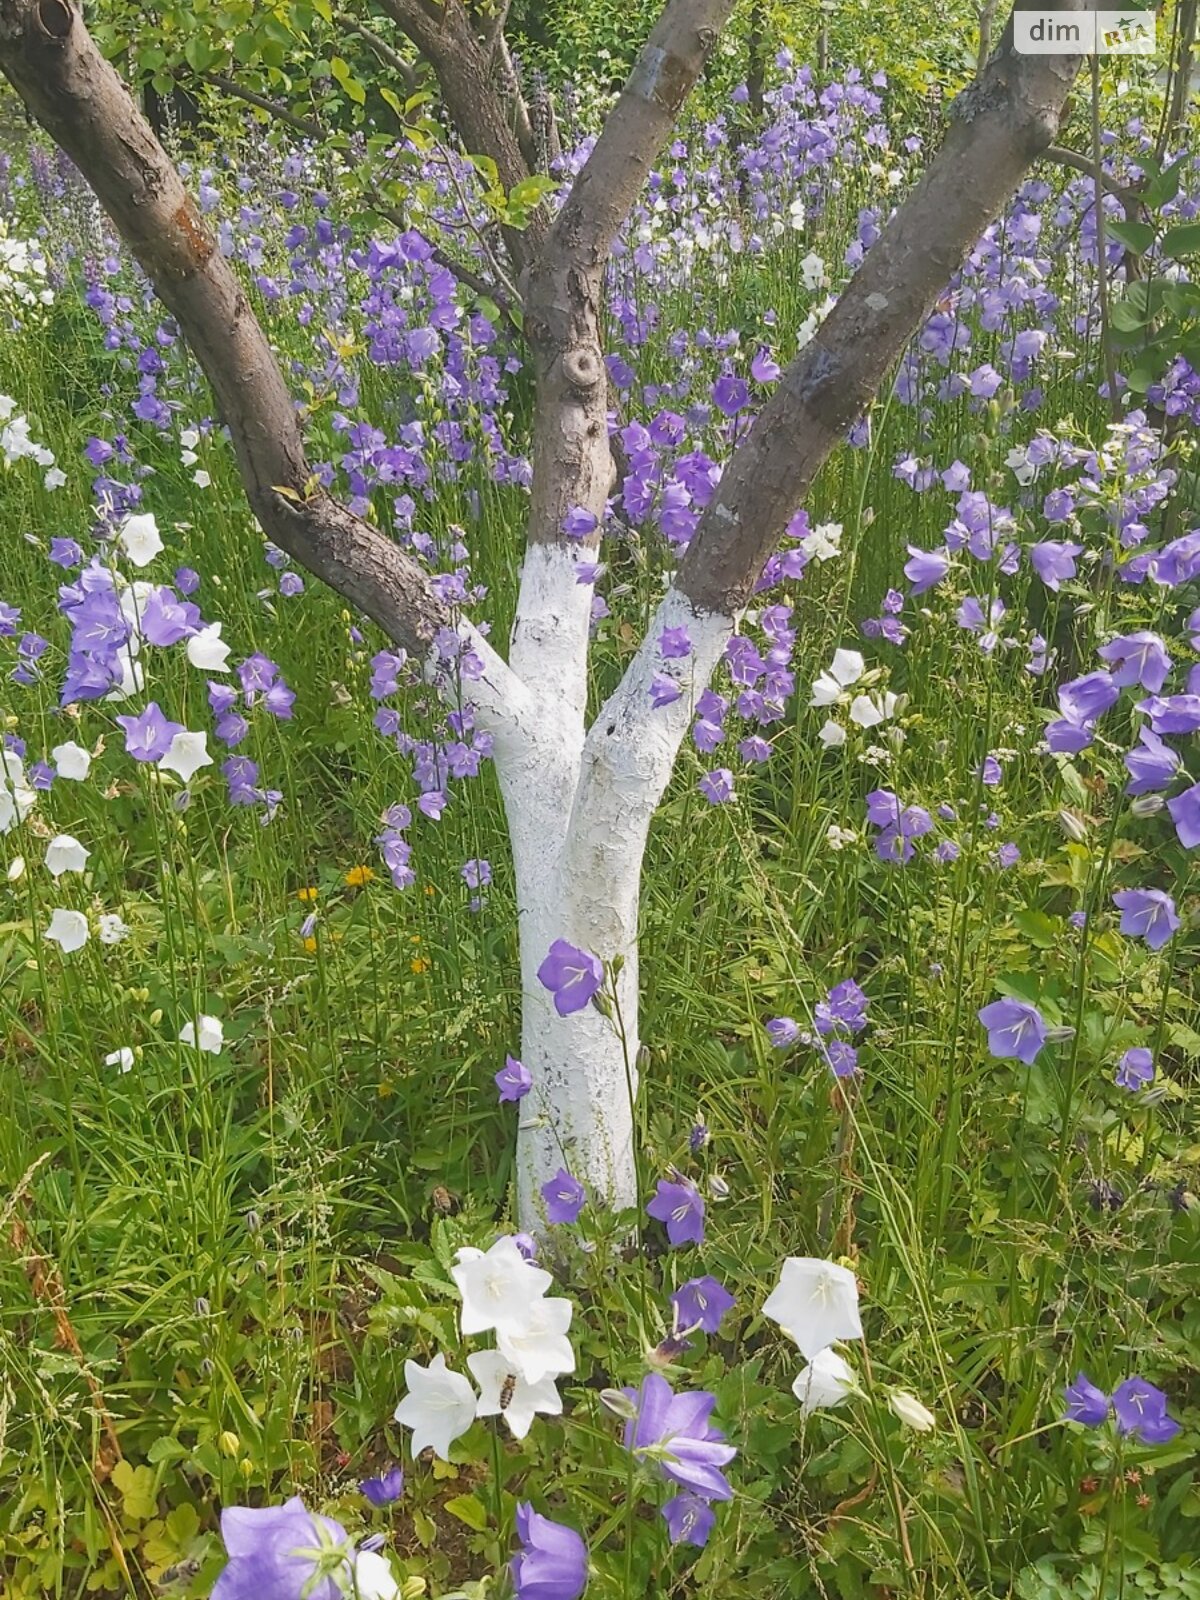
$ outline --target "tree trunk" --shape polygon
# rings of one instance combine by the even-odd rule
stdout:
[[[1197,22],[1198,0],[1180,0],[1178,11],[1178,39],[1167,126],[1168,132],[1173,133],[1183,127],[1186,121],[1192,90],[1193,56]]]
[[[766,66],[766,23],[763,0],[756,0],[750,15],[748,46],[747,88],[749,109],[757,127],[762,122],[764,115],[764,97]]]
[[[531,829],[524,839],[515,831],[512,842],[517,884],[522,1002],[521,1058],[535,1084],[520,1106],[517,1158],[517,1215],[523,1228],[539,1233],[545,1227],[545,1205],[539,1192],[561,1167],[585,1185],[592,1201],[619,1209],[634,1206],[637,1196],[633,1105],[637,1090],[638,1016],[637,917],[641,851],[627,850],[620,941],[605,952],[609,960],[620,955],[622,964],[616,987],[618,1016],[607,1016],[594,1006],[561,1018],[536,973],[555,938],[583,945],[591,911],[591,886],[570,881],[560,868],[548,867],[542,847]]]
[[[497,740],[495,760],[506,809],[517,889],[522,997],[522,1061],[533,1077],[533,1089],[521,1103],[517,1158],[518,1218],[530,1232],[545,1227],[541,1187],[563,1166],[598,1199],[621,1209],[637,1201],[633,1108],[638,1088],[638,920],[641,872],[650,823],[668,785],[682,740],[734,626],[732,616],[701,610],[677,593],[666,597],[646,632],[655,641],[666,627],[686,627],[693,649],[682,665],[680,699],[647,714],[651,680],[662,666],[653,650],[643,651],[584,736],[583,705],[565,700],[558,685],[583,683],[583,642],[575,665],[560,658],[580,635],[565,612],[589,586],[561,587],[563,552],[535,546],[527,552],[522,594],[538,588],[544,597],[527,612],[541,624],[535,634],[527,625],[512,640],[512,665],[544,688],[517,736]],[[564,939],[617,969],[614,1008],[589,1007],[561,1018],[536,974],[555,939]],[[558,633],[546,633],[547,617],[564,625]],[[535,657],[542,670],[530,674]]]

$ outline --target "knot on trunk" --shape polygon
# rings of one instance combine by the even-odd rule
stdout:
[[[46,36],[59,40],[67,39],[73,24],[73,10],[66,0],[40,0],[37,9],[37,20],[39,28]]]
[[[562,356],[562,366],[564,375],[569,383],[578,390],[590,391],[598,385],[604,375],[604,367],[598,351],[586,346],[569,350]]]

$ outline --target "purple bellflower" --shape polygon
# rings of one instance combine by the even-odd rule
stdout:
[[[604,969],[598,957],[561,939],[555,939],[537,972],[538,980],[552,993],[555,1008],[558,1014],[565,1017],[584,1008],[600,990],[604,979]]]
[[[645,1208],[649,1216],[664,1223],[671,1247],[703,1243],[704,1235],[705,1201],[695,1185],[685,1180],[676,1182],[660,1179],[655,1195]]]
[[[636,1415],[625,1425],[624,1446],[642,1459],[654,1461],[668,1480],[706,1500],[729,1500],[733,1491],[722,1470],[738,1453],[709,1421],[716,1397],[706,1391],[674,1392],[662,1374],[649,1373],[639,1389],[624,1389],[625,1395],[636,1408]]]
[[[1027,1065],[1032,1064],[1046,1041],[1048,1031],[1044,1020],[1036,1007],[1026,1002],[1005,998],[991,1003],[980,1010],[978,1016],[988,1034],[988,1047],[991,1054],[999,1059],[1017,1059]]]
[[[528,1502],[517,1505],[516,1528],[522,1547],[512,1562],[510,1570],[517,1600],[579,1600],[588,1582],[588,1555],[583,1539],[575,1530],[539,1515]]]

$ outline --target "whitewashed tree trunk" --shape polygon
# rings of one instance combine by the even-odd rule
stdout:
[[[729,619],[698,611],[677,592],[664,600],[628,673],[584,737],[588,618],[592,588],[575,583],[575,555],[558,548],[534,545],[527,554],[510,660],[531,700],[514,728],[510,720],[496,727],[496,762],[508,819],[517,891],[522,999],[521,1059],[533,1077],[533,1089],[520,1105],[517,1163],[517,1214],[522,1227],[537,1232],[546,1224],[541,1188],[563,1167],[600,1203],[623,1209],[636,1203],[634,1112],[637,1088],[639,970],[637,936],[641,872],[650,822],[667,785],[698,696],[706,686],[733,625]],[[561,1018],[536,972],[556,938],[597,954],[617,979],[607,1012],[593,1005]],[[664,628],[687,627],[693,653],[682,661],[663,662],[658,641]],[[653,707],[648,690],[654,674],[668,671],[680,681],[681,698],[666,707]]]
[[[556,937],[587,947],[584,930],[591,917],[588,885],[572,882],[531,837],[522,848],[514,847],[519,913],[522,1026],[521,1058],[534,1079],[532,1091],[520,1104],[517,1162],[517,1214],[522,1228],[539,1233],[546,1223],[541,1188],[563,1167],[587,1187],[591,1199],[620,1208],[633,1205],[636,1198],[633,1101],[637,1082],[637,887],[634,883],[628,920],[604,955],[607,962],[619,955],[624,962],[617,984],[621,1026],[594,1006],[560,1018],[549,993],[537,979],[537,970]],[[628,863],[634,879],[641,861]]]

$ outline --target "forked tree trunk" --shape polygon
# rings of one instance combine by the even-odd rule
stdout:
[[[83,27],[73,0],[0,0],[0,67],[41,123],[87,177],[202,364],[230,433],[247,497],[267,536],[367,615],[442,682],[447,636],[476,659],[468,691],[479,725],[491,732],[512,842],[519,905],[524,1059],[535,1085],[520,1107],[518,1218],[532,1229],[545,1217],[538,1191],[563,1165],[601,1202],[624,1207],[636,1198],[632,1104],[637,1085],[637,922],[641,867],[651,819],[665,791],[694,710],[768,557],[829,453],[862,411],[944,287],[1037,156],[1053,144],[1080,58],[1018,56],[1010,30],[980,80],[960,98],[942,148],[732,455],[668,591],[618,687],[588,727],[586,701],[590,586],[575,582],[580,548],[561,534],[565,512],[580,506],[601,521],[612,480],[600,312],[604,274],[614,240],[732,8],[734,0],[670,0],[558,216],[541,211],[506,239],[524,289],[524,324],[537,381],[533,490],[527,548],[508,663],[442,599],[424,571],[383,534],[314,486],[291,396],[246,295],[167,157]],[[433,65],[468,150],[492,157],[507,188],[529,175],[461,0],[379,0]],[[557,938],[589,950],[615,972],[616,1017],[590,1006],[561,1019],[536,972]],[[665,627],[686,627],[692,653],[666,664],[658,641]],[[679,699],[665,706],[650,700],[652,679],[684,666]],[[1049,0],[1049,10],[1082,11],[1087,0]],[[582,548],[594,556],[598,532]]]
[[[517,1160],[518,1215],[525,1227],[540,1226],[545,1214],[540,1191],[561,1167],[585,1184],[591,1195],[619,1208],[636,1201],[634,1105],[638,1089],[639,1015],[638,917],[642,866],[650,823],[665,790],[697,699],[708,683],[733,626],[731,617],[706,612],[676,593],[667,596],[650,625],[647,638],[655,641],[666,627],[685,626],[693,647],[680,680],[681,698],[646,715],[656,659],[644,651],[584,736],[583,706],[564,699],[562,683],[584,684],[586,633],[571,614],[589,609],[591,590],[575,582],[575,556],[552,547],[534,545],[527,551],[522,592],[540,591],[527,612],[539,625],[516,628],[510,663],[533,689],[534,708],[519,733],[498,739],[495,759],[506,810],[517,890],[522,998],[522,1059],[535,1085],[520,1107]],[[561,1017],[536,972],[557,938],[596,954],[616,980],[605,985],[607,1003]]]

